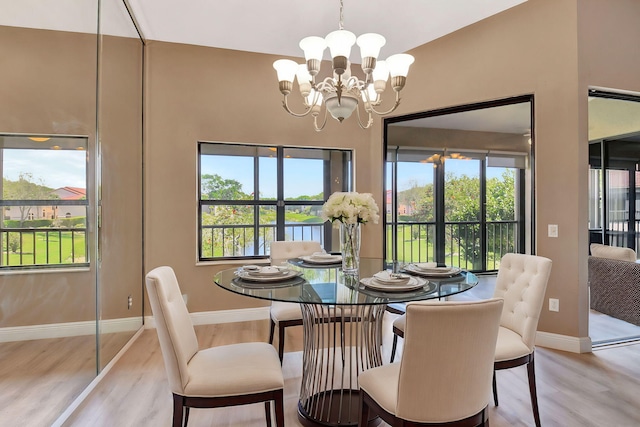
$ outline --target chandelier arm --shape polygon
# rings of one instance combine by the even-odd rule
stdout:
[[[304,117],[308,115],[312,110],[312,108],[307,107],[307,108],[306,112],[302,113],[296,113],[291,110],[288,105],[287,100],[287,96],[284,96],[284,99],[282,104],[284,109],[290,114],[295,117]]]
[[[324,112],[325,111],[323,122],[321,126],[319,127],[317,123],[317,121],[318,115],[314,115],[314,127],[317,133],[323,130],[327,122],[327,113],[326,104],[325,106]]]
[[[373,119],[370,112],[366,113],[368,114],[368,119],[366,125],[363,125],[361,120],[359,104],[356,106],[357,120],[359,125],[362,129],[366,129],[370,128],[373,123]]]
[[[369,109],[374,113],[378,115],[386,115],[391,113],[396,110],[400,103],[400,101],[399,92],[396,92],[396,99],[394,105],[388,110],[383,112],[379,111],[378,111],[374,108],[373,104],[370,104]]]

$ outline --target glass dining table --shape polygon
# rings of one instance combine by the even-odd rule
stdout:
[[[215,275],[214,281],[221,288],[239,294],[259,299],[300,304],[303,322],[303,360],[302,379],[298,407],[298,417],[303,426],[354,426],[358,424],[359,406],[359,389],[357,380],[359,373],[383,363],[381,354],[383,318],[387,305],[434,299],[441,299],[472,289],[479,281],[473,273],[462,271],[456,274],[432,276],[416,274],[405,265],[389,263],[379,258],[360,258],[359,275],[347,275],[342,273],[340,264],[313,263],[299,258],[289,260],[281,269],[288,272],[285,280],[254,280],[245,274],[242,267],[223,270]],[[384,271],[410,273],[410,286],[400,287],[370,286],[371,277]]]

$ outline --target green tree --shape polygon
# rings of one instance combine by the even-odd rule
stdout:
[[[58,199],[59,197],[53,193],[53,189],[44,185],[42,179],[36,180],[31,173],[20,173],[17,181],[12,181],[3,177],[3,199],[8,200],[45,200]],[[20,225],[21,227],[31,211],[32,206],[19,206],[20,216]]]
[[[515,171],[511,169],[506,169],[502,174],[500,178],[495,177],[487,180],[487,202],[486,207],[487,221],[514,220],[515,216]]]
[[[247,200],[252,198],[252,195],[245,194],[242,190],[242,185],[239,181],[231,179],[225,179],[216,174],[204,174],[201,178],[201,185],[202,199],[207,200]]]

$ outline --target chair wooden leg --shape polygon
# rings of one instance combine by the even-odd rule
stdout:
[[[276,395],[274,402],[275,406],[276,427],[284,427],[285,423],[284,422],[284,397],[283,390],[280,390]]]
[[[358,427],[367,427],[369,422],[369,407],[366,403],[363,397],[365,391],[361,390],[360,391],[360,416],[358,424]]]
[[[275,326],[275,321],[272,319],[270,319],[270,328],[269,343],[273,345]]]
[[[184,406],[185,415],[184,420],[183,427],[187,427],[188,421],[189,419],[190,409],[187,405],[185,408]]]
[[[532,352],[531,358],[527,366],[530,393],[531,399],[531,403],[534,417],[535,425],[537,427],[541,427],[538,404],[536,386],[535,378],[534,359],[534,355]]]
[[[278,325],[278,337],[279,341],[278,346],[278,352],[281,363],[282,363],[283,359],[284,350],[285,334],[285,327],[280,325],[282,324],[280,322]]]
[[[495,406],[499,406],[498,399],[497,385],[496,378],[496,372],[494,368],[493,374],[492,385],[494,402]]]
[[[392,348],[391,352],[390,363],[393,363],[395,356],[397,348],[398,339],[398,335],[394,334]]]
[[[183,416],[184,406],[183,397],[175,394],[173,396],[174,405],[173,406],[173,416],[172,427],[183,427]]]
[[[271,408],[270,401],[266,401],[264,402],[265,406],[265,411],[266,423],[267,427],[271,427],[272,426],[271,419]]]

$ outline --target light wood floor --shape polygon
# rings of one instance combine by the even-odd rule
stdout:
[[[580,425],[584,414],[596,413],[590,425],[615,426],[640,425],[638,419],[625,418],[630,408],[640,412],[637,398],[629,397],[631,387],[634,396],[640,394],[640,343],[632,346],[596,351],[591,355],[575,355],[543,349],[537,351],[543,425]],[[46,340],[0,343],[0,426],[13,425],[40,427],[49,426],[95,376],[95,337],[75,337]],[[155,331],[150,330],[145,332],[91,396],[85,406],[67,425],[72,426],[168,426],[171,402]],[[497,373],[501,394],[501,407],[492,409],[492,426],[532,425],[524,367]],[[256,322],[196,327],[202,347],[245,341],[267,341],[267,327],[265,322]],[[289,328],[284,367],[287,384],[286,388],[288,425],[298,426],[295,410],[301,372],[301,328]],[[264,422],[261,407],[204,411],[194,410],[193,426],[227,425],[240,426],[262,426]],[[590,318],[591,336],[594,342],[602,339],[640,334],[640,328],[592,311]],[[493,293],[493,278],[484,276],[477,288],[454,299],[489,298]],[[392,315],[388,317],[386,329],[384,352],[390,351]],[[121,348],[122,338],[115,335],[102,343],[104,347]],[[605,422],[609,418],[620,421],[616,424]],[[579,377],[582,369],[586,369],[585,378]],[[608,400],[599,400],[598,394],[606,396]],[[577,402],[576,409],[571,406],[572,399]],[[563,399],[555,400],[555,392]]]
[[[540,348],[535,351],[541,419],[544,427],[636,427],[640,425],[640,343],[601,350],[581,355]],[[65,426],[144,427],[170,426],[172,402],[155,330],[145,330]],[[491,427],[533,426],[533,419],[531,413],[525,367],[498,372],[500,407],[490,406]],[[247,341],[266,341],[268,334],[268,321],[261,321],[201,326],[195,327],[201,347]],[[207,410],[192,409],[189,423],[190,427],[207,426],[232,426],[261,427],[265,425],[263,405],[255,405]],[[300,426],[295,412],[301,377],[300,328],[288,328],[286,352],[283,367],[285,378],[285,409],[287,426]],[[382,350],[387,361],[390,348],[392,314],[385,317],[385,344]]]

